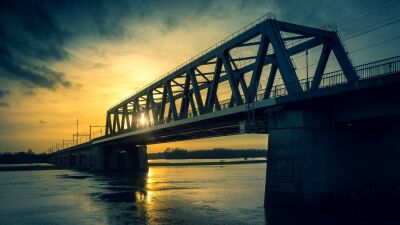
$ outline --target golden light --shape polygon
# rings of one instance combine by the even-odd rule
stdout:
[[[141,116],[140,120],[139,118],[139,122],[143,125],[147,124],[146,123],[146,120],[144,116]]]

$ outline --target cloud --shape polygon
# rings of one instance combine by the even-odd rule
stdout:
[[[8,90],[0,90],[0,98],[3,98],[9,95],[10,95],[10,91]]]
[[[35,96],[36,94],[33,90],[29,89],[24,89],[23,91],[22,89],[22,94],[28,96]]]
[[[43,124],[47,124],[47,122],[43,120],[39,120],[38,123]]]
[[[326,0],[316,1],[305,1],[289,0],[285,1],[273,0],[241,0],[235,1],[221,0],[217,1],[205,0],[195,0],[189,1],[181,0],[173,1],[155,0],[151,1],[129,0],[110,1],[102,0],[95,1],[89,0],[62,0],[58,1],[44,0],[26,0],[22,2],[9,0],[2,0],[0,4],[0,76],[19,82],[23,85],[38,88],[56,89],[60,87],[68,88],[74,86],[63,71],[52,68],[52,63],[66,62],[74,58],[72,50],[78,48],[80,41],[89,41],[95,45],[97,41],[121,41],[146,36],[140,28],[144,25],[158,29],[162,34],[193,24],[201,24],[206,26],[208,22],[215,22],[219,20],[248,21],[256,15],[271,11],[275,13],[279,19],[306,25],[323,25],[355,13],[354,9],[362,8],[363,5],[372,5],[380,2],[372,0],[365,1],[357,0],[353,1],[339,0],[334,2]],[[199,25],[190,29],[203,29]],[[102,64],[94,65],[100,68]],[[353,30],[351,26],[348,30]]]
[[[0,34],[0,77],[4,77],[8,79],[17,81],[24,85],[29,85],[35,87],[54,89],[60,86],[65,87],[69,87],[71,83],[67,81],[63,73],[53,70],[49,66],[52,62],[61,61],[65,61],[69,59],[69,55],[65,48],[65,43],[69,36],[68,32],[60,28],[57,22],[48,12],[45,6],[34,1],[27,1],[23,3],[12,1],[2,1],[0,4]]]
[[[10,104],[6,102],[0,102],[0,107],[10,107]]]
[[[103,63],[94,63],[92,67],[94,69],[102,69],[107,67],[110,65]]]

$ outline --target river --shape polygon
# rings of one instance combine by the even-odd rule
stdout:
[[[0,172],[0,224],[8,225],[25,224],[50,225],[61,224],[81,225],[88,224],[267,224],[272,225],[283,224],[306,225],[327,224],[400,224],[397,214],[362,216],[347,212],[343,215],[332,213],[301,212],[296,210],[292,211],[265,211],[263,207],[266,167],[265,163],[252,164],[229,165],[219,166],[208,166],[150,167],[149,172],[142,174],[123,173],[103,174],[95,174],[70,170],[53,170]]]

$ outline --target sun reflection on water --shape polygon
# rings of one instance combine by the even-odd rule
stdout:
[[[140,201],[146,204],[148,204],[152,202],[152,199],[154,194],[152,190],[154,181],[152,175],[153,175],[152,170],[150,167],[145,179],[145,183],[144,190],[142,191],[137,191],[135,192],[135,196],[137,201]]]

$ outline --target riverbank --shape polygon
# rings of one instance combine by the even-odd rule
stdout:
[[[223,160],[219,161],[215,161],[209,162],[211,161],[193,162],[149,162],[149,166],[152,167],[159,167],[164,166],[168,167],[185,166],[196,166],[219,165],[224,165],[245,164],[262,163],[266,163],[266,160],[253,160],[231,161],[226,161]],[[0,172],[3,171],[28,171],[45,170],[49,170],[66,169],[64,168],[52,165],[28,165],[24,164],[24,165],[13,164],[9,166],[5,166],[4,164],[0,166]]]

